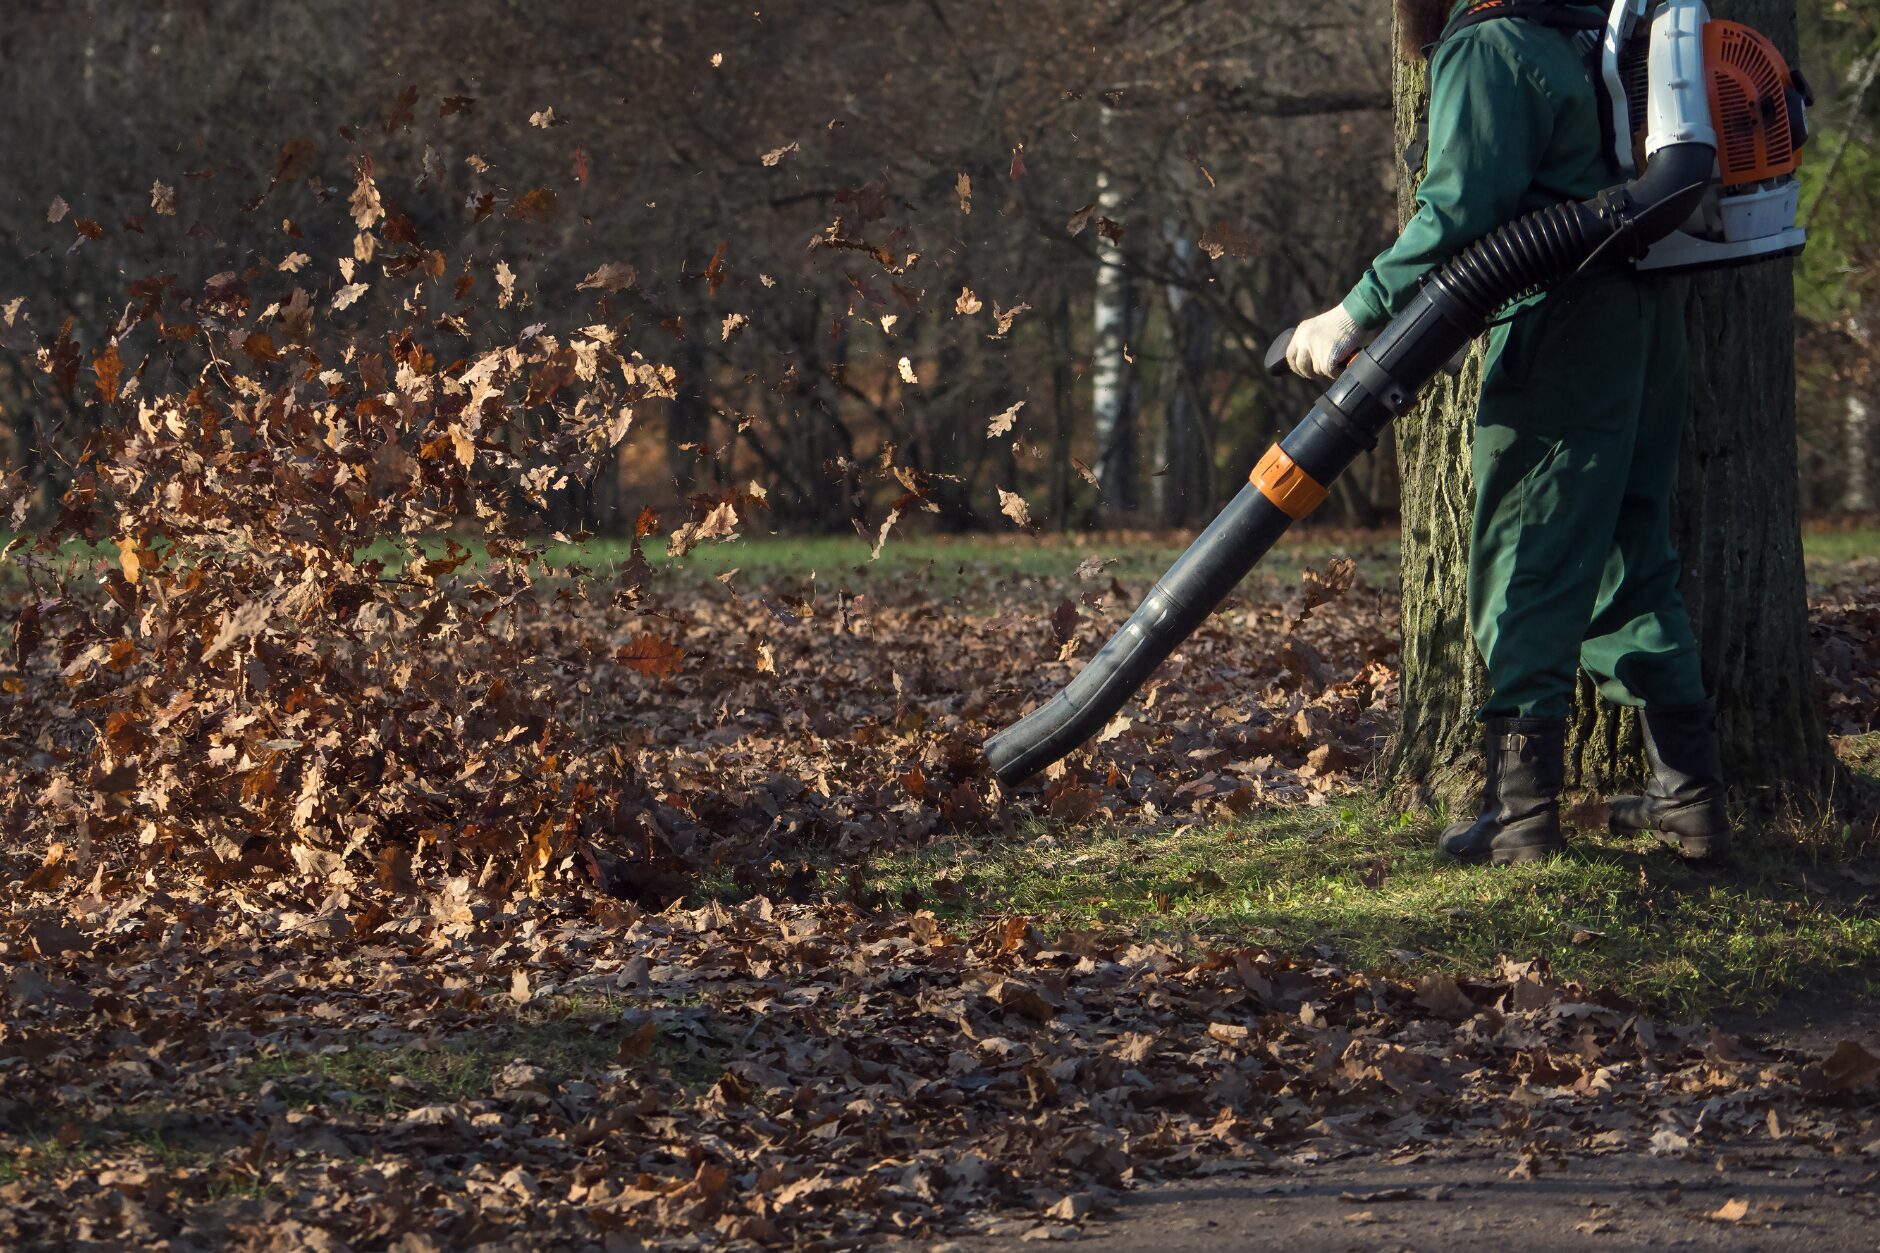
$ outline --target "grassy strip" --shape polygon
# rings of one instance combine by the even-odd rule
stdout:
[[[954,921],[1009,912],[1037,917],[1047,928],[1126,928],[1194,945],[1263,944],[1297,952],[1324,946],[1356,966],[1402,973],[1477,973],[1495,968],[1500,958],[1545,959],[1557,973],[1598,985],[1673,1015],[1766,1011],[1790,993],[1836,989],[1867,997],[1880,991],[1880,861],[1845,830],[1753,834],[1727,868],[1692,867],[1648,839],[1576,832],[1569,856],[1544,865],[1501,869],[1456,866],[1434,852],[1435,818],[1394,812],[1374,797],[1354,797],[1337,806],[1269,812],[1232,825],[1196,825],[1167,830],[1110,830],[1075,836],[1044,830],[1027,842],[939,847],[875,864],[870,885],[896,899],[917,899]]]
[[[348,1042],[305,1051],[269,1053],[242,1060],[227,1078],[225,1114],[268,1094],[290,1109],[335,1108],[364,1116],[392,1116],[417,1107],[491,1097],[503,1067],[518,1060],[541,1069],[552,1086],[619,1066],[636,1065],[668,1074],[688,1088],[702,1091],[717,1080],[732,1050],[726,1041],[700,1042],[657,1033],[642,1057],[621,1056],[622,1021],[629,1002],[616,996],[554,995],[492,1020],[491,1025],[396,1042]],[[241,1147],[197,1108],[154,1099],[101,1116],[80,1111],[49,1110],[12,1129],[0,1129],[0,1185],[45,1174],[95,1159],[133,1154],[167,1168],[201,1169]],[[259,1192],[261,1185],[237,1172],[220,1185],[228,1193]]]

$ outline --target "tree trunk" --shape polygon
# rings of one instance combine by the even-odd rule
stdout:
[[[1094,305],[1094,332],[1092,387],[1093,432],[1096,444],[1096,472],[1109,513],[1128,515],[1138,510],[1137,421],[1138,381],[1128,346],[1136,314],[1137,295],[1134,281],[1118,244],[1100,232],[1097,241],[1098,267]],[[1097,212],[1106,219],[1120,212],[1121,194],[1107,174],[1099,174]]]
[[[678,494],[687,497],[701,485],[701,448],[709,442],[711,412],[706,380],[707,358],[701,338],[705,325],[702,320],[693,320],[686,339],[679,349],[679,374],[675,395],[667,407],[666,456],[668,474]]]
[[[1865,514],[1876,508],[1872,473],[1873,461],[1873,426],[1870,408],[1863,391],[1869,379],[1869,370],[1856,371],[1851,383],[1852,390],[1846,399],[1844,414],[1844,436],[1845,474],[1842,493],[1842,509],[1849,514]],[[1848,333],[1864,351],[1869,351],[1868,334],[1861,318],[1849,318]]]
[[[1400,473],[1402,624],[1400,727],[1388,758],[1387,774],[1399,788],[1421,803],[1439,800],[1456,804],[1479,782],[1480,736],[1473,714],[1485,696],[1484,672],[1470,636],[1466,608],[1466,565],[1473,499],[1470,453],[1474,404],[1480,386],[1482,361],[1479,344],[1460,377],[1439,376],[1416,408],[1397,423],[1396,436]],[[1395,151],[1401,155],[1412,141],[1428,103],[1426,64],[1397,56],[1394,69]],[[1414,192],[1422,171],[1406,167],[1399,156],[1398,220],[1401,227],[1414,211]]]
[[[1842,509],[1851,514],[1864,514],[1874,509],[1871,477],[1870,450],[1872,423],[1869,405],[1861,395],[1847,396],[1845,407],[1846,475],[1843,490]]]
[[[1076,383],[1071,363],[1074,353],[1072,338],[1072,303],[1067,285],[1059,283],[1048,332],[1051,338],[1052,416],[1050,464],[1050,515],[1063,530],[1071,529],[1073,491],[1072,441],[1076,425]]]
[[[1744,798],[1809,806],[1827,797],[1834,771],[1809,633],[1800,536],[1795,427],[1792,266],[1785,261],[1698,276],[1690,287],[1693,417],[1684,439],[1674,526],[1686,564],[1684,591],[1703,654],[1705,681],[1721,702],[1727,772]],[[1424,798],[1460,799],[1478,778],[1480,745],[1473,715],[1483,696],[1482,672],[1466,625],[1465,569],[1473,490],[1468,467],[1473,410],[1480,383],[1479,352],[1461,379],[1440,384],[1398,431],[1403,490],[1403,715],[1389,770],[1397,784]],[[1570,787],[1610,789],[1641,774],[1635,718],[1597,701],[1583,676],[1567,766]],[[1752,23],[1791,52],[1795,45],[1795,0],[1717,0],[1717,16]],[[1395,86],[1399,143],[1407,140],[1428,100],[1422,65],[1399,64]],[[1411,180],[1405,179],[1399,217],[1411,209]]]
[[[1212,310],[1178,282],[1167,286],[1170,382],[1161,460],[1167,470],[1155,481],[1161,520],[1166,527],[1187,527],[1210,513],[1213,500],[1211,418],[1206,384],[1212,361],[1216,324]],[[1172,249],[1184,278],[1193,273],[1195,246],[1179,235],[1172,240]]]

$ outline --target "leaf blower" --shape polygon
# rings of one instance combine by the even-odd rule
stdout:
[[[1514,16],[1569,29],[1593,69],[1615,166],[1630,179],[1587,201],[1542,209],[1492,231],[1433,272],[1409,304],[1316,401],[1302,422],[1263,455],[1243,489],[1153,587],[1119,631],[1061,692],[983,746],[989,765],[1001,784],[1013,786],[1069,753],[1101,729],[1171,652],[1199,626],[1293,523],[1325,501],[1331,483],[1413,404],[1420,390],[1510,303],[1553,288],[1584,269],[1620,263],[1655,272],[1693,271],[1795,254],[1806,241],[1797,224],[1799,159],[1807,136],[1808,87],[1764,36],[1740,24],[1711,20],[1702,0],[1615,0],[1606,19],[1560,0],[1485,0],[1452,21],[1451,29]],[[1283,374],[1289,332],[1268,351],[1266,366]]]

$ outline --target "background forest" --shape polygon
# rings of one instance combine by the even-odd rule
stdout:
[[[879,471],[885,449],[946,530],[995,522],[996,487],[1018,493],[1044,527],[1191,525],[1205,518],[1308,391],[1263,377],[1257,361],[1273,333],[1337,298],[1394,229],[1388,13],[1379,4],[1113,0],[1077,5],[890,0],[764,6],[470,3],[397,7],[361,0],[258,7],[232,0],[21,2],[0,27],[5,115],[17,121],[0,161],[0,245],[11,258],[0,337],[0,404],[13,459],[56,492],[87,434],[84,405],[39,381],[29,335],[108,315],[139,276],[191,290],[213,275],[319,257],[296,277],[319,305],[353,282],[332,261],[352,253],[350,222],[315,207],[350,196],[361,160],[374,163],[389,222],[387,275],[336,316],[363,325],[431,278],[438,317],[462,317],[465,355],[574,304],[582,278],[616,265],[617,315],[677,370],[677,395],[634,414],[664,441],[638,437],[559,506],[567,523],[618,533],[641,506],[759,478],[783,529],[876,529],[907,484]],[[1880,163],[1871,147],[1880,7],[1806,0],[1803,58],[1821,97],[1806,205],[1815,241],[1800,269],[1803,505],[1814,515],[1872,508],[1875,445],[1871,329]],[[1393,514],[1395,457],[1388,445],[1340,484],[1328,520],[1370,525]],[[984,437],[1001,413],[1008,437]]]

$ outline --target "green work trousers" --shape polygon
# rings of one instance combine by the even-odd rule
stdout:
[[[1472,631],[1487,669],[1489,694],[1481,716],[1564,717],[1571,709],[1576,667],[1584,667],[1607,699],[1626,706],[1690,706],[1706,699],[1692,628],[1679,591],[1680,561],[1670,533],[1670,500],[1688,404],[1688,361],[1681,282],[1607,273],[1573,282],[1492,332],[1472,451],[1476,492],[1468,586]]]

